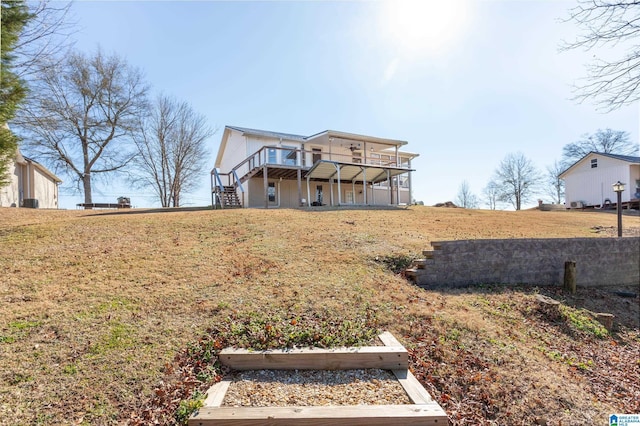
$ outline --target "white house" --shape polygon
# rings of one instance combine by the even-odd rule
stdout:
[[[0,207],[28,207],[49,208],[56,209],[59,205],[59,198],[58,185],[62,182],[58,177],[36,161],[29,158],[25,157],[18,151],[13,163],[9,165],[8,173],[10,181],[8,185],[0,188]]]
[[[625,184],[625,190],[622,194],[622,202],[628,202],[640,198],[640,157],[611,154],[595,152],[590,152],[563,172],[558,176],[565,181],[565,204],[567,208],[596,207],[601,207],[609,203],[616,203],[617,195],[611,185],[619,181]]]
[[[293,207],[319,205],[391,205],[408,204],[412,202],[411,160],[419,155],[399,149],[408,143],[403,141],[328,130],[310,136],[306,136],[230,126],[225,126],[214,167],[211,173],[212,201],[214,206],[273,207]]]

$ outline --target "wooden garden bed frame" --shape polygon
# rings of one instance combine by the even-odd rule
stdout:
[[[408,352],[391,333],[385,332],[378,336],[385,346],[372,346],[353,348],[321,349],[316,348],[283,350],[255,351],[228,348],[221,351],[219,357],[221,363],[235,370],[259,370],[263,369],[284,370],[328,370],[373,368],[391,370],[413,404],[389,405],[307,406],[272,407],[223,407],[222,403],[231,381],[224,380],[213,385],[209,390],[203,407],[191,416],[188,422],[189,426],[313,425],[407,425],[424,425],[443,426],[448,424],[448,419],[446,414],[408,369]]]

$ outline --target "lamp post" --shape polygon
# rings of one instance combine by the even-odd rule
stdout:
[[[617,193],[617,215],[618,233],[618,237],[622,237],[622,212],[621,199],[621,195],[625,188],[623,183],[619,181],[613,184],[613,191]]]

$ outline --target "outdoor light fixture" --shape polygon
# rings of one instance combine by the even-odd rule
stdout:
[[[618,237],[622,237],[622,216],[621,195],[625,188],[624,183],[618,181],[612,185],[613,191],[617,193],[617,213],[618,233]]]
[[[623,192],[625,188],[625,184],[620,182],[621,181],[618,181],[612,185],[613,187],[613,191],[617,193],[619,193]]]

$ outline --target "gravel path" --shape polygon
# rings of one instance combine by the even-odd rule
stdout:
[[[378,369],[364,369],[360,370],[255,370],[234,372],[231,383],[223,401],[223,406],[233,407],[302,406],[353,405],[395,405],[412,403],[392,372]]]

